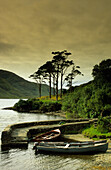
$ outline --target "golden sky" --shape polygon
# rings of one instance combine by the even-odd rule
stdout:
[[[47,61],[52,59],[52,51],[58,51],[66,50],[72,53],[72,56],[69,57],[69,61],[73,59],[75,64],[80,66],[84,77],[79,76],[74,80],[77,84],[87,82],[92,79],[91,73],[94,65],[100,63],[104,59],[111,58],[111,0],[0,0],[0,68],[11,71],[17,74],[26,79],[28,79],[29,75],[33,73],[42,65]]]

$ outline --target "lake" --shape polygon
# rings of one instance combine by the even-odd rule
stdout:
[[[28,145],[28,149],[12,149],[5,151],[1,151],[0,149],[0,170],[50,170],[73,170],[90,169],[90,167],[102,167],[111,167],[110,165],[111,165],[109,161],[107,163],[107,157],[110,161],[111,156],[111,152],[110,151],[104,154],[94,155],[61,155],[41,154],[35,154],[34,150],[32,150],[33,146],[33,142]],[[36,114],[30,113],[32,114],[26,113],[19,113],[15,111],[11,110],[2,110],[2,108],[9,107],[13,106],[18,100],[19,99],[0,99],[0,139],[1,137],[1,133],[5,127],[11,124],[16,123],[33,121],[50,120],[58,119],[62,119],[61,117],[42,114]],[[104,159],[106,161],[103,161],[103,157]]]

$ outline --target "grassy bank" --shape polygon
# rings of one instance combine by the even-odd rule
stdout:
[[[60,111],[62,108],[62,100],[58,99],[60,100],[56,101],[54,96],[52,99],[48,99],[50,98],[46,96],[41,98],[36,98],[25,100],[19,100],[13,107],[13,109],[19,112],[37,112],[41,113],[52,112]],[[82,131],[82,134],[90,138],[111,138],[111,117],[105,117],[99,116],[98,119],[97,123],[96,121],[96,125],[97,126],[93,125],[92,126],[87,128]],[[76,132],[74,131],[67,132],[67,133],[73,134]],[[67,112],[66,115],[68,118]],[[72,118],[74,119],[73,116]]]
[[[107,132],[105,133],[99,132],[97,128],[94,128],[93,126],[91,127],[90,127],[82,131],[82,133],[83,135],[88,137],[91,138],[102,139],[111,138],[111,132]]]
[[[61,110],[61,106],[62,106],[60,102],[58,100],[58,102],[54,100],[49,100],[48,98],[40,99],[32,98],[34,99],[22,100],[22,99],[17,102],[13,107],[13,109],[19,112],[28,112],[32,111],[45,112],[43,113],[47,112],[51,112]]]
[[[92,126],[87,128],[82,131],[82,134],[88,137],[93,138],[100,138],[98,139],[105,138],[111,138],[111,118],[109,117],[99,117],[97,122],[96,125],[92,125]]]

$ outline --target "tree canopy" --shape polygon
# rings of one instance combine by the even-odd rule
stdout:
[[[106,59],[108,60],[102,60],[104,61],[100,62],[101,63],[97,65],[97,63],[94,67],[92,73],[93,76],[95,81],[102,82],[100,83],[104,82],[104,81],[109,83],[110,81],[111,83],[111,59]]]
[[[65,79],[64,77],[68,68],[71,66],[72,66],[74,71],[73,74],[71,71],[72,75],[72,80],[76,75],[80,75],[81,73],[78,69],[74,70],[74,64],[73,60],[68,60],[68,57],[72,54],[69,52],[66,51],[68,50],[62,50],[64,51],[60,51],[52,52],[53,56],[53,57],[52,61],[47,61],[46,63],[39,67],[39,68],[35,73],[30,76],[32,78],[36,80],[39,85],[39,93],[41,97],[41,86],[43,81],[47,79],[48,79],[49,83],[49,97],[51,98],[52,91],[51,93],[51,87],[53,87],[53,93],[55,96],[55,90],[56,92],[56,100],[58,100],[58,95],[59,79],[60,76],[60,89],[61,87],[60,94],[61,99],[62,97],[63,87],[63,83]],[[72,84],[71,85],[72,87]]]

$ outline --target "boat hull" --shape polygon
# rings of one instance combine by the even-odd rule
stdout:
[[[59,146],[52,147],[54,146],[36,146],[36,150],[37,150],[41,152],[47,152],[56,153],[71,154],[80,154],[82,153],[87,154],[91,154],[101,152],[106,152],[108,148],[108,143],[98,143],[100,144],[90,145],[85,145],[81,147],[77,146],[72,147],[74,146],[69,147],[71,146],[67,147]]]
[[[41,135],[39,135],[32,139],[34,140],[31,140],[35,142],[48,141],[52,141],[58,138],[59,138],[60,134],[61,136],[61,131],[58,129],[54,129],[56,130],[52,130],[48,132]]]

